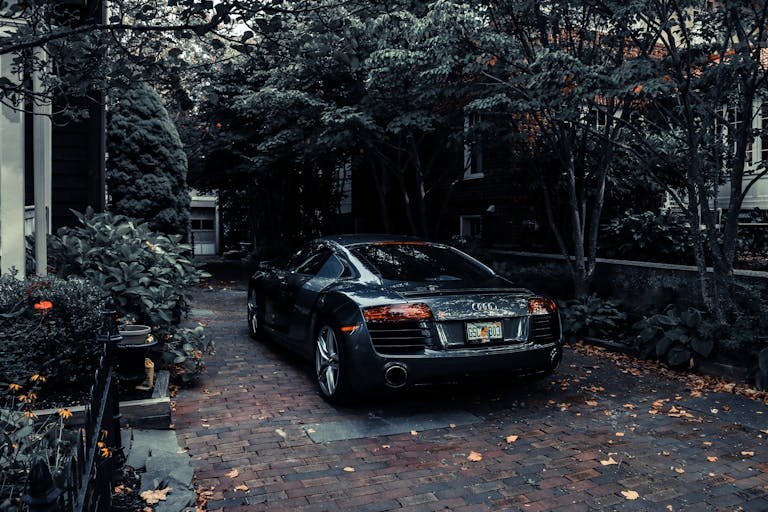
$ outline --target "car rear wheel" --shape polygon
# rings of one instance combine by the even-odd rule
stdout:
[[[337,403],[347,398],[347,387],[343,351],[337,331],[329,325],[325,324],[318,331],[315,341],[315,373],[320,392],[324,399],[332,403]]]
[[[247,320],[249,336],[254,339],[260,339],[264,335],[259,317],[258,306],[256,300],[256,295],[254,291],[249,291],[247,303]]]

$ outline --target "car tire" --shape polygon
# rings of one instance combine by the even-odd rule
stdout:
[[[321,396],[330,403],[339,404],[349,400],[351,394],[349,388],[346,361],[346,356],[339,331],[327,323],[322,323],[314,338],[314,374]]]
[[[258,305],[255,291],[249,290],[247,302],[247,314],[248,334],[253,339],[259,340],[263,339],[264,333],[261,319],[259,315]]]

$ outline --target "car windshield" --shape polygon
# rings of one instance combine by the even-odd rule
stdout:
[[[400,281],[466,281],[487,279],[492,276],[487,270],[459,252],[447,247],[421,243],[377,243],[354,248],[351,252],[385,280]]]

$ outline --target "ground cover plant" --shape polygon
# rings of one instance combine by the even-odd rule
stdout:
[[[45,374],[49,387],[87,387],[97,365],[101,347],[96,338],[102,324],[101,313],[104,295],[99,287],[82,278],[72,278],[64,279],[54,276],[21,281],[13,275],[0,276],[0,382],[18,382],[33,374]]]
[[[607,336],[612,336],[620,335],[620,328],[627,317],[626,313],[620,310],[618,302],[600,298],[595,293],[586,297],[560,302],[560,312],[564,335],[574,338],[586,336],[603,338]]]
[[[50,416],[47,420],[39,422],[33,411],[38,398],[38,392],[47,379],[38,373],[20,381],[28,384],[9,383],[0,390],[0,430],[3,439],[0,445],[0,512],[16,512],[27,509],[22,500],[35,464],[41,464],[48,467],[55,487],[60,493],[66,489],[65,474],[66,463],[73,454],[77,433],[64,427],[64,421],[73,414],[66,408],[59,409],[57,415]]]
[[[179,324],[190,308],[192,287],[209,275],[201,270],[193,263],[191,246],[181,243],[181,235],[166,235],[152,231],[147,223],[121,215],[89,211],[82,213],[75,212],[80,225],[61,228],[49,241],[50,263],[58,274],[83,276],[104,293],[113,296],[121,322],[149,325],[153,329],[153,333],[162,343],[159,350],[168,354],[162,358],[170,365],[182,365],[174,374],[183,376],[183,382],[193,382],[204,368],[202,360],[203,353],[213,349],[201,331],[193,336],[178,328]]]

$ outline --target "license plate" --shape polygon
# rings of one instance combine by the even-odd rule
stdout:
[[[487,343],[496,340],[500,340],[503,338],[502,333],[502,323],[499,321],[495,322],[468,322],[466,325],[467,343]]]

